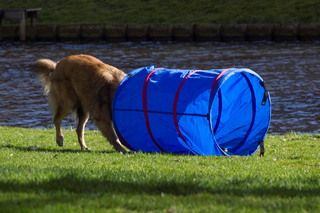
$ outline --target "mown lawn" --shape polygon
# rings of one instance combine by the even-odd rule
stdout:
[[[64,131],[65,137],[65,145],[62,149],[56,145],[54,129],[43,130],[6,127],[0,127],[0,212],[137,212],[315,212],[320,212],[320,135],[301,135],[293,133],[278,136],[268,135],[266,141],[266,152],[265,157],[259,157],[258,153],[250,157],[232,157],[200,156],[138,153],[121,155],[115,152],[98,131],[85,131],[86,143],[93,151],[80,151],[75,131],[71,129]],[[36,151],[27,148],[36,145],[42,148]]]
[[[320,23],[320,0],[257,0],[253,1],[243,0],[172,0],[168,1],[158,0],[136,0],[134,1],[122,0],[22,0],[0,0],[0,8],[42,8],[37,19],[37,24],[142,24],[248,24],[255,23],[259,24],[264,23]],[[4,24],[8,23],[5,20]]]

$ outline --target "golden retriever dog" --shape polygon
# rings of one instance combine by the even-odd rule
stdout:
[[[45,92],[48,97],[48,102],[53,114],[53,119],[56,130],[56,141],[59,146],[63,147],[64,139],[61,128],[61,123],[64,117],[71,113],[75,114],[78,119],[77,133],[78,139],[81,149],[90,149],[85,145],[84,134],[84,127],[90,116],[92,116],[94,123],[115,149],[122,154],[126,152],[116,135],[113,128],[111,113],[112,103],[115,92],[119,84],[126,74],[122,71],[114,67],[104,63],[95,57],[87,55],[76,55],[67,57],[56,63],[48,59],[41,59],[36,61],[32,66],[38,73],[40,81],[43,83]]]

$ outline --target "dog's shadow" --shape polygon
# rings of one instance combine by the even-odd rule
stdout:
[[[6,148],[13,149],[21,151],[32,152],[45,152],[62,153],[85,153],[89,152],[96,153],[100,153],[109,154],[116,153],[115,149],[114,151],[104,150],[100,151],[92,150],[80,150],[68,149],[64,149],[46,148],[32,149],[28,147],[23,147],[11,145],[3,145],[2,148]]]
[[[117,151],[115,150],[79,150],[72,149],[54,148],[46,148],[32,149],[28,147],[23,147],[11,145],[3,145],[2,148],[6,148],[13,149],[21,151],[30,152],[43,152],[62,153],[93,153],[112,154],[117,153]],[[161,153],[158,152],[148,152],[136,151],[132,151],[128,150],[128,152],[124,154],[133,154],[140,153],[152,155],[160,154]],[[161,154],[166,155],[182,156],[186,156],[189,154],[174,153],[164,152],[163,154],[162,152]]]

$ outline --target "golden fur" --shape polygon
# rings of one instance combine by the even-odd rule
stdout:
[[[119,84],[126,74],[122,71],[112,66],[105,64],[98,59],[88,55],[73,55],[65,58],[57,63],[47,59],[42,59],[38,60],[33,64],[33,68],[38,72],[40,81],[44,84],[44,88],[45,92],[48,96],[48,102],[51,109],[56,130],[56,141],[59,146],[63,146],[63,135],[61,129],[61,122],[64,117],[73,112],[78,117],[78,124],[77,131],[78,139],[81,149],[90,149],[85,145],[84,134],[84,126],[91,115],[95,124],[102,133],[118,152],[126,152],[113,130],[111,114],[112,101],[116,90]]]

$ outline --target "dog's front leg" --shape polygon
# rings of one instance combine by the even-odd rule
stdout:
[[[107,139],[110,143],[115,149],[117,151],[124,154],[125,153],[127,152],[123,147],[116,135],[113,129],[112,125],[112,121],[108,120],[102,120],[94,119],[94,121],[96,125],[102,133]]]

